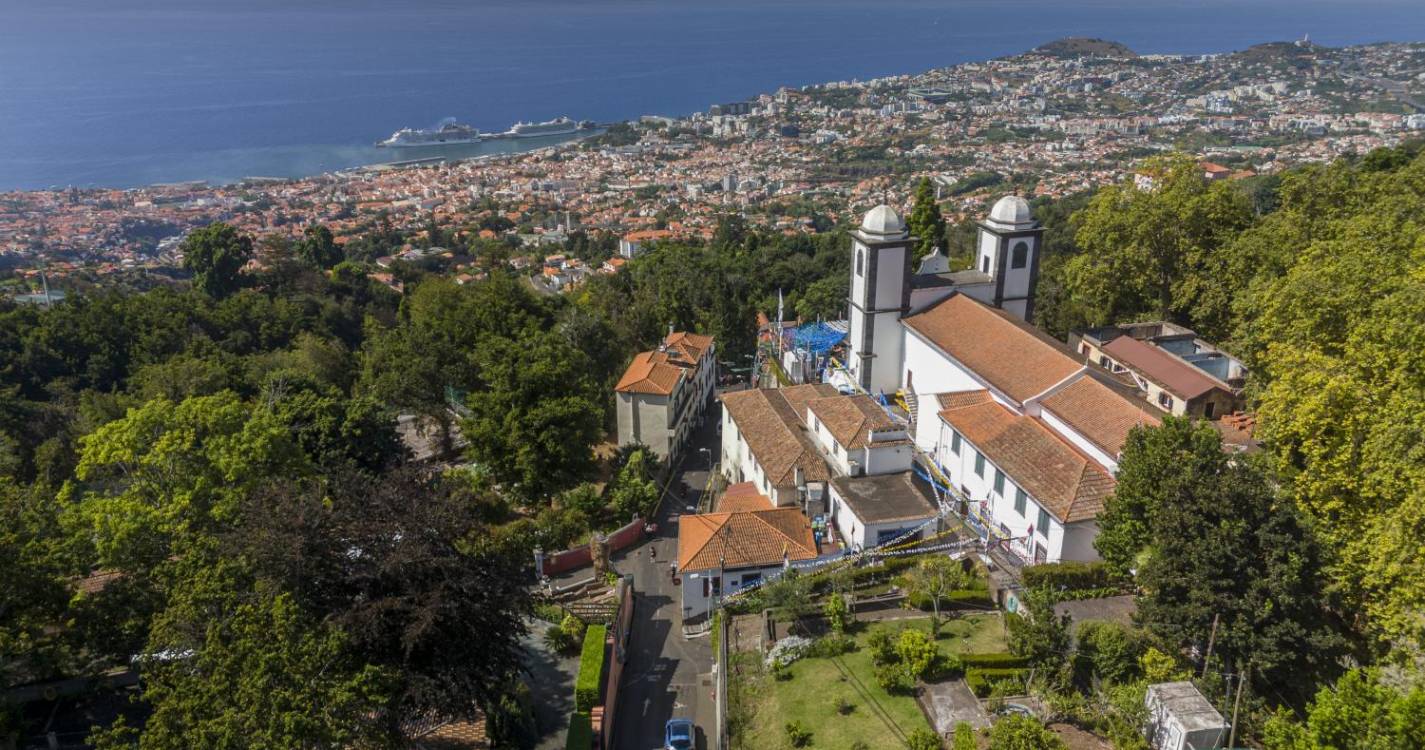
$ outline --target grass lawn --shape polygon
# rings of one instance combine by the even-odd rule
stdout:
[[[781,748],[787,746],[784,725],[797,719],[813,732],[811,747],[848,750],[859,741],[876,750],[905,747],[902,738],[917,729],[929,726],[912,695],[890,695],[876,684],[870,652],[863,646],[870,627],[863,626],[855,635],[859,649],[834,659],[814,658],[801,659],[790,667],[791,679],[779,682],[763,671],[757,654],[741,654],[733,678],[733,712],[743,714],[734,719],[733,748]],[[939,643],[943,650],[952,654],[1003,651],[1004,645],[999,617],[995,613],[965,617],[943,623]],[[897,632],[909,628],[929,630],[929,617],[889,622],[879,626]],[[840,715],[836,709],[840,699],[855,706],[848,715]]]

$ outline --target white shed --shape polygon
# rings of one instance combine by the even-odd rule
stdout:
[[[1228,725],[1222,716],[1191,682],[1181,681],[1148,686],[1145,699],[1148,716],[1147,736],[1155,750],[1209,750],[1223,747],[1228,731]]]

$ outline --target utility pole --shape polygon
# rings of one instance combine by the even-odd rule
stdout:
[[[1238,687],[1234,702],[1228,746],[1230,748],[1235,747],[1235,737],[1237,729],[1238,712],[1241,696],[1245,689],[1245,682],[1250,672],[1250,660],[1244,667],[1243,672],[1238,678]]]
[[[1220,613],[1215,613],[1212,627],[1200,679],[1205,679],[1215,642],[1215,635],[1218,628]]]

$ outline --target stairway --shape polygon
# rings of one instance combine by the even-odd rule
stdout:
[[[903,391],[903,396],[907,407],[912,435],[914,434],[918,416],[918,399],[916,395],[913,391]]]

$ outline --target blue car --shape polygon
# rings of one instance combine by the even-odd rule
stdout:
[[[670,719],[665,726],[665,750],[693,750],[695,745],[694,734],[694,724],[688,719]]]

